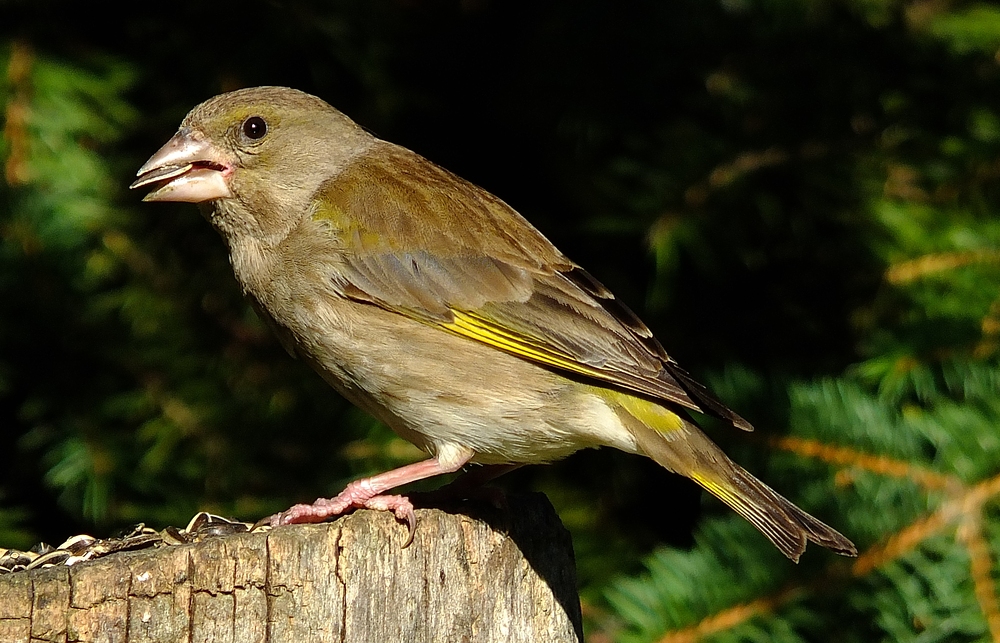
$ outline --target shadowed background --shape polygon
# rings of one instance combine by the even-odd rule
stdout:
[[[723,507],[651,462],[608,450],[581,453],[553,466],[524,468],[501,482],[509,488],[545,490],[574,534],[589,639],[643,641],[685,636],[813,640],[969,641],[1000,637],[992,560],[1000,549],[1000,525],[991,492],[934,529],[920,522],[1000,473],[998,178],[1000,174],[1000,12],[986,4],[878,0],[613,2],[359,1],[343,2],[181,2],[107,14],[73,2],[0,2],[0,98],[4,111],[0,230],[0,546],[21,546],[84,531],[103,536],[134,523],[183,524],[199,508],[252,520],[296,502],[335,494],[351,478],[414,460],[416,450],[343,401],[303,365],[288,358],[241,299],[219,238],[189,204],[143,204],[126,189],[139,165],[170,136],[190,107],[221,91],[261,84],[289,85],[320,96],[381,137],[408,147],[502,197],[640,314],[674,357],[759,428],[751,437],[709,424],[710,435],[759,477],[859,543],[866,568],[812,550],[796,569]],[[743,614],[733,607],[757,599],[770,607]],[[929,469],[947,482],[936,486],[920,475]],[[722,628],[711,618],[721,613],[736,615]],[[802,587],[794,599],[774,591]]]

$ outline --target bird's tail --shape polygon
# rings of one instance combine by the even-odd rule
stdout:
[[[619,399],[618,412],[634,436],[640,451],[669,470],[690,478],[730,507],[756,527],[789,558],[797,562],[809,540],[843,555],[856,556],[858,552],[852,542],[835,530],[797,507],[728,458],[694,423],[651,401],[628,396],[628,401]]]

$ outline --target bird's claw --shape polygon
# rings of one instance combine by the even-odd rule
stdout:
[[[393,513],[397,520],[406,523],[409,532],[402,548],[408,547],[412,543],[416,526],[416,518],[413,505],[407,497],[398,495],[378,495],[367,498],[344,497],[341,495],[334,498],[321,498],[310,504],[297,504],[283,512],[261,519],[255,526],[270,524],[273,527],[292,524],[317,523],[342,514],[352,509],[364,508],[379,511],[388,511]]]
[[[399,495],[379,495],[368,499],[362,503],[364,508],[382,511],[390,511],[395,515],[396,519],[407,524],[408,528],[408,536],[401,548],[405,548],[412,544],[414,536],[416,524],[416,518],[413,506],[409,498]]]

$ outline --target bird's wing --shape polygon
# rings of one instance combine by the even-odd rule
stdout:
[[[320,188],[311,217],[328,229],[337,259],[333,283],[343,295],[387,309],[549,367],[712,414],[749,431],[751,425],[726,407],[675,363],[645,325],[604,286],[567,258],[515,211],[494,196],[405,149],[379,141],[377,153],[358,158]]]

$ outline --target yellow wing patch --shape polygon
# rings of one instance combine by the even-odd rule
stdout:
[[[480,316],[471,313],[452,309],[454,321],[438,324],[444,329],[455,334],[476,340],[499,349],[536,362],[586,376],[602,379],[606,378],[599,369],[585,365],[574,359],[572,355],[554,349],[538,341],[499,326]]]
[[[603,394],[606,399],[621,408],[644,425],[670,438],[669,434],[684,427],[684,421],[679,415],[662,404],[617,390],[605,389]]]
[[[606,382],[614,382],[607,373],[595,367],[582,363],[570,354],[556,349],[541,341],[503,327],[475,313],[451,309],[454,322],[438,322],[441,328],[458,335],[475,340],[512,354],[538,363]],[[618,389],[595,386],[595,391],[613,405],[619,407],[645,425],[664,435],[668,435],[684,427],[684,420],[665,405]]]

